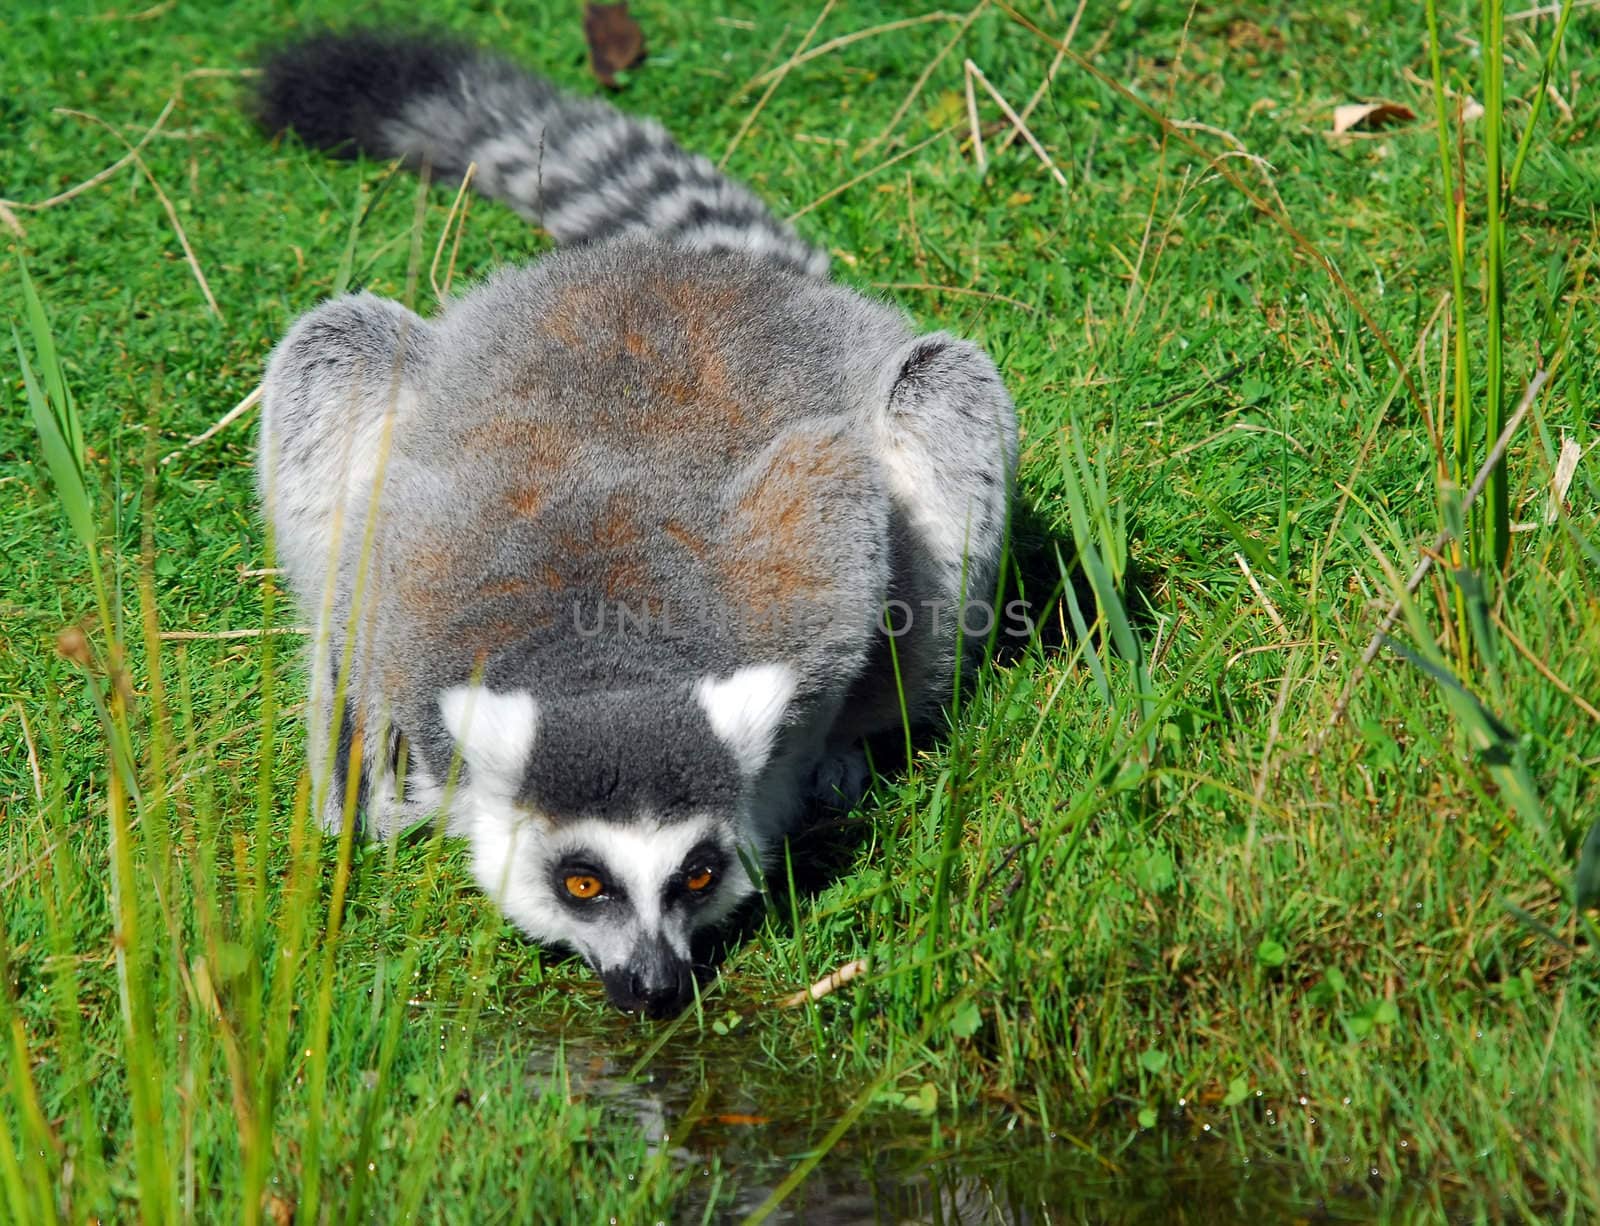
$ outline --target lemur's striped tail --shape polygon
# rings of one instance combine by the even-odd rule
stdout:
[[[776,218],[750,190],[724,176],[706,158],[684,151],[658,123],[625,115],[603,101],[570,96],[516,65],[471,47],[428,38],[360,32],[316,36],[280,49],[265,61],[257,115],[269,133],[292,129],[306,143],[341,156],[401,157],[413,164],[428,163],[438,175],[459,177],[475,161],[475,187],[546,228],[560,244],[583,244],[622,234],[646,234],[699,250],[748,252],[809,275],[825,276],[829,258]]]

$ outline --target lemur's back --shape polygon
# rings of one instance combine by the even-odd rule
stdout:
[[[378,530],[379,657],[405,661],[401,722],[425,727],[436,693],[480,670],[487,685],[524,685],[543,697],[664,684],[765,659],[796,661],[803,684],[851,668],[877,612],[886,575],[887,501],[861,411],[904,328],[895,314],[833,286],[732,258],[697,257],[645,242],[626,242],[569,254],[501,274],[426,328],[414,395],[395,422]]]

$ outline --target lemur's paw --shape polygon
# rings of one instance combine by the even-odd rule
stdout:
[[[807,795],[811,800],[828,808],[843,812],[853,809],[866,795],[872,776],[864,750],[857,744],[847,748],[827,752],[813,769],[807,785]]]

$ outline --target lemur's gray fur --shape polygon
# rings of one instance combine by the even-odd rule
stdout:
[[[959,632],[960,601],[993,598],[1016,448],[1015,413],[992,363],[978,347],[942,333],[915,336],[899,311],[824,280],[826,258],[703,159],[681,151],[658,125],[571,97],[503,62],[459,47],[359,34],[321,37],[282,52],[267,65],[260,114],[270,131],[291,128],[318,146],[424,160],[452,174],[477,161],[477,186],[541,221],[569,249],[496,275],[430,321],[368,293],[337,298],[302,317],[272,355],[265,380],[258,485],[288,579],[313,625],[308,751],[321,815],[339,827],[352,791],[379,835],[438,814],[471,844],[478,881],[531,937],[578,948],[621,1008],[672,1013],[693,994],[690,939],[754,890],[749,871],[778,843],[807,799],[865,787],[859,738],[901,725],[931,719],[949,698],[957,655],[978,636]]]

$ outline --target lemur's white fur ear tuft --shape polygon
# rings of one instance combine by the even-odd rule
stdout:
[[[726,678],[703,677],[695,686],[695,695],[714,732],[732,752],[740,767],[748,775],[755,775],[765,765],[795,688],[796,680],[793,670],[781,664],[765,664],[743,668]]]
[[[522,783],[537,732],[539,715],[537,703],[527,691],[496,693],[479,684],[457,686],[440,693],[439,704],[444,724],[458,746],[475,786],[487,786],[510,796]]]

